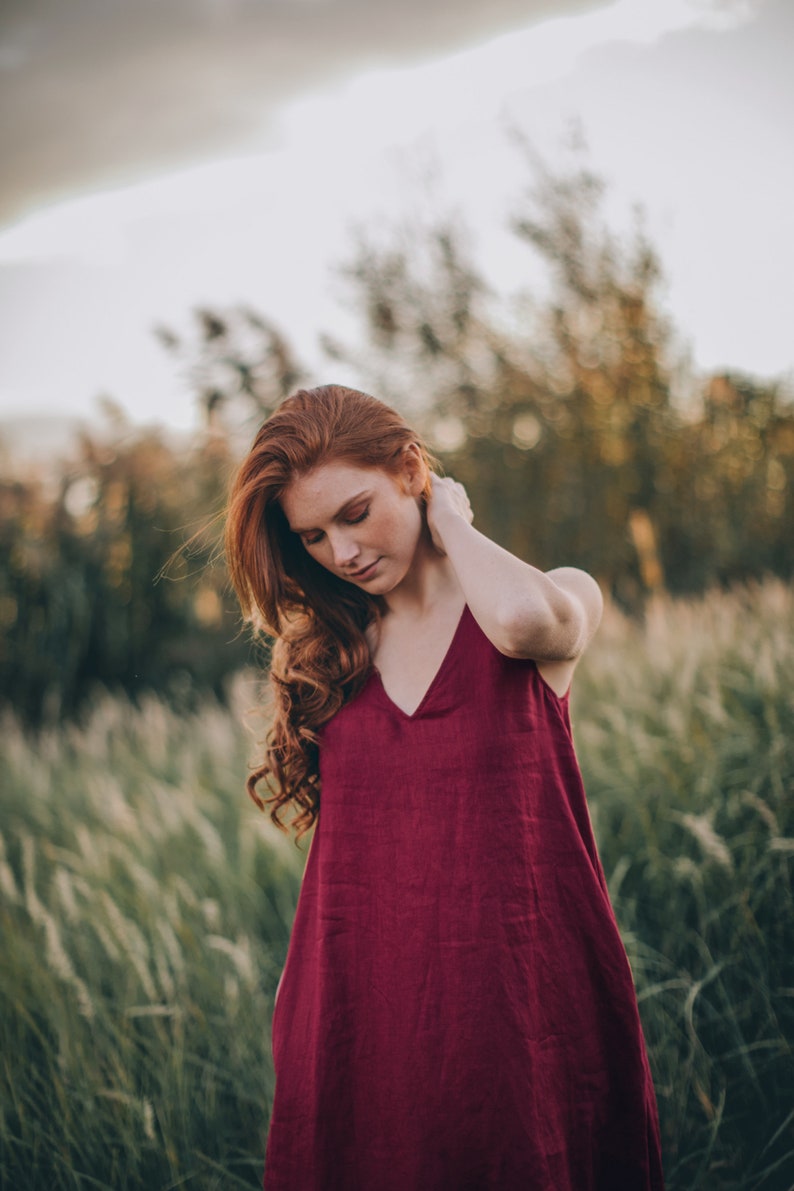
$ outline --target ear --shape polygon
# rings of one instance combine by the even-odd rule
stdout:
[[[417,498],[421,495],[427,479],[427,467],[418,446],[414,443],[409,443],[402,450],[400,479],[405,493]]]

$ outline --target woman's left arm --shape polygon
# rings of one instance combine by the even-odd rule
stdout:
[[[519,559],[473,527],[471,511],[464,487],[448,477],[433,476],[433,492],[427,507],[427,520],[434,546],[449,558],[473,615],[497,649],[508,656],[541,660],[566,660],[576,658],[583,652],[599,625],[603,610],[603,596],[597,583],[586,571],[573,567],[560,567],[546,573]]]

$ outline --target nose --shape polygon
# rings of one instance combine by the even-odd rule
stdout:
[[[331,542],[335,566],[341,569],[349,569],[359,554],[359,547],[352,537],[343,533],[338,533],[332,537]]]

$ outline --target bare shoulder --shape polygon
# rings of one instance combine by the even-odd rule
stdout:
[[[578,601],[582,608],[586,627],[576,655],[572,658],[536,661],[538,671],[544,680],[561,699],[569,689],[575,668],[599,626],[603,614],[604,602],[602,593],[598,583],[588,572],[574,567],[558,567],[546,573],[550,578]]]

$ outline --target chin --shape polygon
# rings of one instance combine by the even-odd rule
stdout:
[[[396,572],[392,569],[378,577],[375,583],[366,585],[371,594],[386,595],[395,590],[405,580],[410,570],[410,566],[404,569]]]

